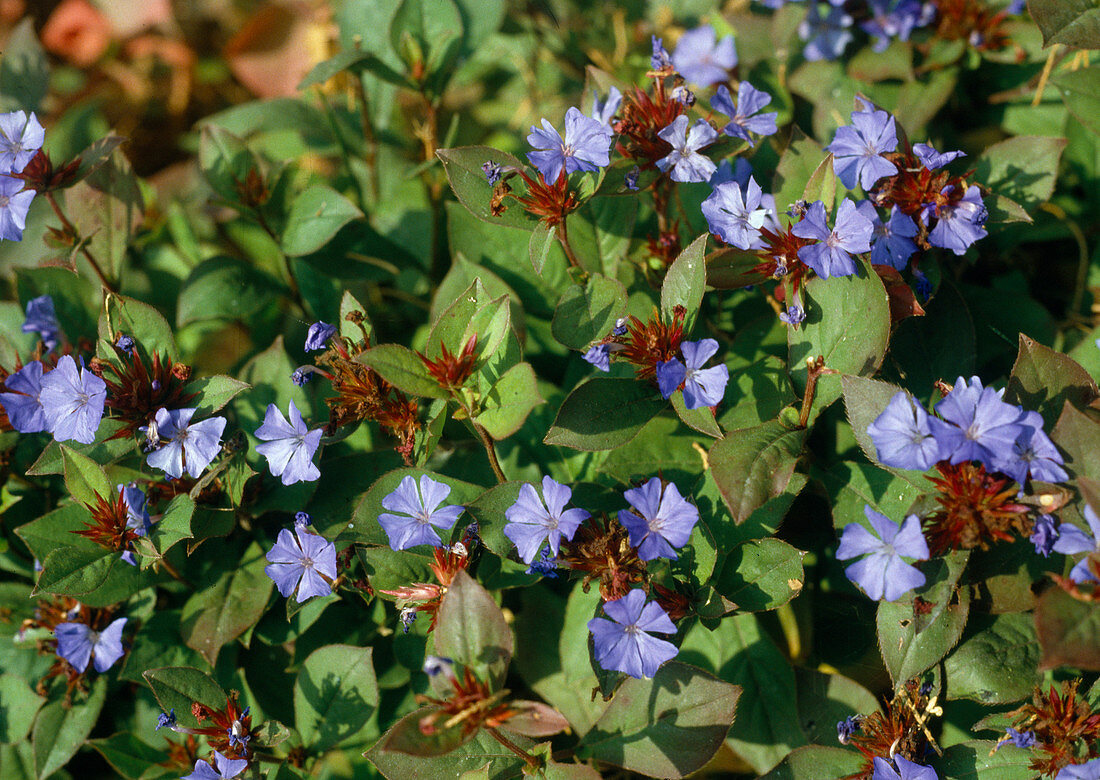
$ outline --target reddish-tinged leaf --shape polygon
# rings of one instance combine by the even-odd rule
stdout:
[[[549,737],[562,731],[569,727],[568,721],[554,708],[544,703],[524,700],[517,700],[510,702],[510,708],[519,710],[519,714],[513,716],[502,724],[500,728],[519,734],[533,738]]]

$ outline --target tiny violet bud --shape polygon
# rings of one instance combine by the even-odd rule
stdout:
[[[794,327],[796,327],[805,320],[806,314],[802,307],[798,304],[794,304],[778,315],[780,320]]]
[[[607,343],[595,345],[589,348],[581,358],[601,371],[606,372],[610,372],[610,349]]]
[[[1006,729],[1006,742],[998,744],[998,748],[1010,741],[1016,746],[1023,749],[1030,749],[1036,745],[1036,736],[1034,732],[1029,730],[1021,732],[1010,727]]]
[[[862,717],[857,715],[855,716],[850,716],[842,720],[837,723],[837,729],[838,741],[843,745],[848,745],[852,735],[860,730]]]
[[[302,387],[312,379],[313,373],[312,371],[305,371],[300,368],[294,371],[291,376],[291,380],[297,387]]]
[[[638,166],[634,166],[624,177],[624,184],[629,191],[638,191],[638,179],[640,174],[640,170]]]
[[[794,202],[786,211],[785,214],[793,219],[801,219],[805,214],[810,204],[806,200],[800,199]]]
[[[538,575],[552,579],[557,579],[558,560],[549,547],[541,547],[538,558],[531,563],[525,571],[526,574]]]
[[[690,107],[694,105],[696,101],[696,94],[684,85],[680,85],[673,88],[671,92],[671,98],[679,102],[685,106]]]
[[[125,335],[120,335],[114,346],[124,352],[127,356],[132,357],[135,345],[135,341],[132,337]]]
[[[411,627],[417,618],[417,607],[409,606],[402,609],[399,614],[399,620],[401,624],[403,633],[407,635]]]
[[[295,514],[294,522],[296,527],[309,527],[312,523],[312,519],[310,515],[304,511],[300,511]]]
[[[620,337],[626,335],[628,331],[626,324],[626,317],[621,317],[616,320],[615,326],[611,334],[615,337]],[[1100,341],[1098,341],[1098,346],[1100,346]]]
[[[490,185],[495,185],[499,180],[501,176],[502,168],[500,164],[491,161],[487,161],[481,165],[481,169],[487,180]]]
[[[163,713],[159,714],[158,717],[155,731],[159,731],[160,728],[165,727],[174,730],[177,724],[173,708],[167,714]]]
[[[433,678],[441,674],[448,679],[454,679],[455,675],[454,670],[454,660],[448,657],[428,655],[425,659],[423,666],[424,673]]]
[[[305,352],[324,350],[329,339],[336,335],[337,331],[336,327],[322,321],[318,321],[310,326],[304,345]]]

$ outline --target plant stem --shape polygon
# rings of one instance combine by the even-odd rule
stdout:
[[[568,238],[566,221],[568,217],[563,217],[559,225],[558,235],[560,242],[571,266],[579,270],[583,270],[572,248]]]
[[[539,761],[532,756],[520,747],[504,736],[496,729],[487,727],[486,731],[502,745],[514,753],[523,760],[527,765],[533,769],[539,767]]]
[[[807,358],[808,375],[806,388],[802,402],[799,418],[799,424],[801,428],[806,428],[816,392],[816,384],[819,376],[826,372],[823,355],[815,357]]]
[[[499,463],[495,450],[495,446],[492,439],[484,428],[471,417],[470,421],[478,435],[486,451],[492,469],[498,481],[503,484],[507,482],[507,478],[504,474]]]
[[[99,280],[102,287],[110,293],[118,293],[118,288],[107,279],[102,269],[85,244],[80,244],[81,252],[89,263]],[[57,202],[52,192],[46,191],[44,196],[61,222],[64,229],[79,241],[80,236],[74,225],[66,216]]]

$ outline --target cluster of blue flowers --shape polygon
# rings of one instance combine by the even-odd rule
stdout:
[[[22,172],[44,143],[44,130],[33,111],[29,116],[22,110],[0,114],[0,240],[21,240],[30,206],[36,194],[33,189],[25,189],[23,181],[14,175]]]

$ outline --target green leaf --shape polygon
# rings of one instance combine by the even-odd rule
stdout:
[[[377,733],[373,720],[379,701],[379,693],[372,660],[372,649],[332,643],[312,652],[299,669],[294,685],[295,727],[305,746],[319,753],[337,745],[358,743]]]
[[[488,182],[482,169],[484,163],[489,162],[526,171],[526,165],[514,156],[490,147],[472,146],[436,150],[436,155],[442,160],[449,183],[457,198],[473,215],[486,222],[531,230],[535,228],[538,221],[511,199],[505,201],[506,209],[500,216],[493,216],[490,212],[493,188]],[[515,187],[523,187],[522,183],[516,183]]]
[[[580,450],[595,451],[614,449],[632,440],[646,423],[666,407],[667,402],[648,384],[628,378],[594,378],[575,388],[562,404],[554,421],[544,440],[546,444],[565,446]]]
[[[454,579],[444,595],[439,609],[438,620],[434,634],[437,654],[449,657],[472,670],[479,679],[486,681],[496,690],[501,686],[514,650],[513,636],[501,610],[487,591],[462,570]]]
[[[905,392],[898,386],[882,381],[846,375],[842,378],[842,389],[846,415],[857,442],[864,453],[873,463],[879,463],[877,449],[866,430],[884,411],[892,398],[899,392]],[[919,401],[913,398],[913,403],[919,405]]]
[[[504,341],[511,324],[509,298],[507,294],[492,296],[479,279],[475,279],[463,294],[445,309],[433,325],[427,340],[425,354],[432,359],[440,357],[442,346],[446,346],[451,353],[457,354],[473,336],[477,336],[476,352],[479,364],[484,364],[493,356]]]
[[[1100,604],[1084,602],[1074,598],[1059,587],[1050,587],[1040,598],[1035,614],[1035,623],[1042,655],[1039,664],[1039,669],[1054,669],[1060,666],[1069,666],[1092,670],[1100,670]]]
[[[811,175],[801,196],[801,200],[811,203],[819,200],[823,202],[827,213],[832,212],[836,200],[837,178],[833,169],[833,153],[828,153]]]
[[[200,419],[210,416],[224,408],[230,401],[244,391],[251,389],[251,385],[225,375],[216,375],[200,378],[189,383],[185,388],[185,392],[196,394],[189,403],[197,408],[195,416]]]
[[[620,686],[606,711],[586,736],[578,753],[652,777],[681,778],[703,767],[720,747],[733,720],[742,688],[722,681],[701,670],[676,661],[664,664],[652,679],[628,679]]]
[[[1067,143],[1067,139],[1044,136],[1017,136],[987,147],[976,162],[976,179],[996,193],[1006,195],[1030,211],[1052,196],[1060,157]]]
[[[717,439],[723,437],[723,432],[716,419],[714,410],[709,407],[702,407],[688,410],[681,391],[676,391],[669,399],[677,417],[685,424],[694,430]]]
[[[842,374],[872,376],[882,363],[889,341],[891,319],[887,295],[880,277],[861,261],[858,275],[826,279],[812,278],[805,286],[803,295],[806,318],[798,329],[788,328],[789,362],[791,374],[799,393],[805,390],[807,379],[806,360],[823,355],[826,367]],[[811,420],[841,395],[840,376],[824,375],[819,378],[810,416]]]
[[[880,648],[887,669],[896,686],[918,675],[940,661],[958,642],[966,625],[970,603],[966,588],[956,591],[955,587],[967,561],[967,554],[957,552],[946,558],[937,558],[921,564],[929,582],[920,594],[925,600],[934,603],[931,612],[925,616],[915,617],[912,601],[879,602],[876,621]]]
[[[463,772],[482,769],[488,755],[494,756],[489,768],[489,780],[504,780],[516,777],[523,765],[523,761],[510,751],[502,749],[500,743],[482,730],[475,731],[467,741],[462,741],[462,726],[447,730],[439,729],[433,741],[421,736],[417,724],[433,708],[421,708],[401,719],[365,755],[386,778],[429,778],[460,777]],[[518,737],[511,740],[527,751],[534,743],[529,739]],[[418,754],[410,754],[412,750],[425,751]]]
[[[414,396],[434,398],[448,398],[451,394],[439,385],[418,355],[408,348],[395,344],[382,344],[370,349],[356,357],[356,361],[368,366],[373,369],[384,379],[399,389]]]
[[[184,605],[180,630],[186,645],[201,653],[210,664],[214,665],[222,646],[242,635],[259,620],[264,611],[274,583],[263,571],[267,563],[263,551],[256,542],[247,548],[238,565],[220,575],[214,583],[195,592]]]
[[[819,144],[796,127],[792,134],[790,142],[780,158],[773,181],[772,191],[775,196],[777,210],[784,211],[801,198],[808,184],[822,162],[825,153]]]
[[[157,353],[176,362],[180,361],[171,325],[157,309],[140,301],[112,293],[106,300],[106,314],[99,319],[99,342],[96,353],[101,359],[116,360],[115,351],[107,346],[114,343],[113,333],[120,332],[134,338],[140,348],[149,356]]]
[[[111,157],[114,150],[127,140],[125,136],[115,135],[110,135],[97,139],[79,154],[80,163],[72,183],[83,180],[104,165]]]
[[[704,234],[692,242],[676,259],[668,269],[661,290],[661,305],[662,319],[671,323],[673,316],[675,306],[683,306],[686,310],[684,329],[685,336],[690,334],[701,304],[706,284],[706,266],[705,259],[708,234]]]
[[[171,501],[165,509],[160,520],[153,526],[151,537],[153,543],[158,551],[163,555],[177,543],[186,539],[193,538],[191,523],[195,510],[195,502],[186,494],[178,494]]]
[[[197,669],[189,667],[164,667],[145,671],[142,675],[150,686],[162,711],[167,713],[173,710],[180,725],[191,728],[201,726],[192,714],[192,704],[197,702],[213,710],[223,710],[227,700],[225,692],[211,676]]]
[[[11,744],[21,742],[29,733],[36,715],[46,700],[34,692],[25,680],[16,674],[4,673],[0,677],[0,743]]]
[[[1040,344],[1021,333],[1019,337],[1019,352],[1003,397],[1007,402],[1021,405],[1024,409],[1039,411],[1048,427],[1053,427],[1067,402],[1082,411],[1100,396],[1100,391],[1088,372],[1068,356],[1054,351]]]
[[[807,435],[805,429],[790,429],[777,419],[761,425],[731,432],[711,446],[708,458],[711,471],[721,495],[735,522],[739,524],[767,501],[783,493],[793,474]]]
[[[131,780],[138,780],[152,767],[168,760],[167,752],[151,747],[130,732],[121,732],[106,738],[88,740],[87,744],[97,751],[121,777]]]
[[[557,239],[557,226],[549,226],[544,222],[539,222],[532,232],[529,244],[529,252],[532,265],[536,274],[541,274],[548,256]]]
[[[265,309],[275,296],[276,286],[272,280],[249,264],[239,259],[220,256],[205,260],[192,270],[179,293],[177,308],[177,326],[182,327],[193,322],[228,319],[247,322]]]
[[[61,450],[66,486],[73,498],[89,506],[97,506],[99,497],[111,502],[117,494],[101,466],[83,454],[78,453],[63,444]]]
[[[523,425],[532,409],[545,402],[539,392],[534,371],[529,363],[519,363],[508,370],[482,399],[482,410],[475,420],[496,440],[502,440],[517,432]]]
[[[1096,480],[1100,479],[1100,461],[1095,454],[1100,451],[1100,424],[1090,416],[1066,403],[1051,434],[1053,440],[1068,457],[1064,463],[1072,476],[1085,477]]]
[[[116,149],[100,166],[85,179],[64,191],[66,213],[92,255],[97,259],[105,275],[110,279],[117,279],[121,273],[130,241],[144,216],[144,200],[137,180],[126,157]],[[73,259],[81,257],[74,248]]]
[[[107,678],[101,676],[94,681],[86,700],[74,702],[70,707],[64,700],[53,701],[41,709],[35,721],[32,736],[35,768],[38,778],[47,778],[67,764],[84,742],[94,726],[104,705],[107,689]]]
[[[716,589],[724,596],[733,601],[741,612],[755,612],[775,609],[788,602],[800,593],[804,579],[802,560],[804,554],[787,543],[775,538],[766,538],[742,543],[729,552],[722,570],[715,583]]]
[[[291,206],[282,238],[282,246],[285,253],[292,257],[310,254],[321,249],[346,225],[353,221],[364,217],[363,212],[353,203],[340,193],[325,185],[318,184],[310,187],[295,198]]]
[[[801,667],[795,669],[795,676],[798,693],[798,708],[801,727],[812,744],[833,745],[837,738],[836,724],[847,717],[859,714],[868,715],[880,709],[879,699],[863,686],[849,678],[837,673],[829,673]]]
[[[50,552],[42,562],[43,570],[36,585],[36,592],[54,593],[63,595],[82,596],[94,592],[104,585],[117,565],[128,566],[120,561],[119,553],[97,546],[86,547],[61,547]]]
[[[1028,7],[1033,19],[1043,33],[1043,48],[1059,43],[1072,47],[1084,49],[1100,49],[1100,6],[1096,0],[1029,0]]]
[[[1039,679],[1037,671],[1039,652],[1034,619],[1030,614],[1015,613],[984,617],[970,621],[981,625],[968,627],[970,635],[945,660],[945,672],[949,682],[948,699],[966,698],[975,700],[987,705],[1011,703],[1029,697]]]
[[[315,65],[298,85],[297,89],[302,90],[315,85],[324,83],[342,72],[349,72],[356,75],[370,73],[389,83],[410,88],[414,87],[407,77],[390,67],[371,52],[347,49],[338,53],[329,59]]]
[[[1086,127],[1096,135],[1100,135],[1100,81],[1095,70],[1086,67],[1075,70],[1064,71],[1050,79],[1050,83],[1058,87],[1068,110]]]
[[[743,692],[735,721],[726,743],[758,773],[768,772],[792,749],[807,744],[799,725],[795,679],[791,666],[769,637],[761,629],[757,617],[751,614],[735,615],[724,618],[713,632],[698,623],[684,637],[678,658],[682,662],[696,664],[716,674],[719,678],[742,688]]]
[[[625,313],[627,296],[624,286],[617,280],[598,274],[592,274],[583,288],[578,286],[571,287],[563,294],[556,307],[551,325],[553,335],[558,342],[573,349],[586,350],[591,342],[610,335],[617,319]]]
[[[824,777],[842,777],[861,774],[864,762],[863,756],[856,751],[832,746],[810,745],[797,748],[790,753],[772,770],[759,780],[817,780]]]
[[[782,409],[793,404],[796,400],[785,362],[780,358],[770,355],[738,368],[731,368],[730,375],[718,420],[722,428],[729,431],[756,426],[777,418]]]
[[[389,753],[400,753],[419,758],[437,757],[447,755],[469,742],[480,729],[467,732],[462,723],[453,724],[449,727],[439,726],[430,734],[424,734],[420,727],[423,719],[435,713],[439,722],[446,721],[446,716],[436,705],[419,709],[397,721],[372,750],[379,750]],[[409,777],[418,776],[411,773]]]
[[[954,284],[943,280],[934,297],[925,305],[926,317],[909,317],[898,325],[892,337],[888,362],[905,380],[906,386],[914,389],[918,397],[928,401],[933,394],[935,381],[941,379],[951,381],[958,376],[968,377],[975,374],[977,350],[975,328],[969,305]]]
[[[994,752],[995,742],[974,740],[951,745],[945,749],[942,758],[932,762],[939,775],[947,780],[1034,780],[1036,773],[1030,766],[1033,758],[1032,751],[1019,748],[1011,744],[1001,745]]]

